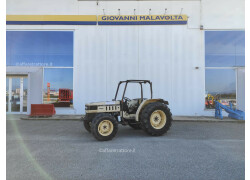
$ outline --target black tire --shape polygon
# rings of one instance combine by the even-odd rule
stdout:
[[[150,135],[155,136],[160,136],[164,134],[168,131],[171,126],[172,120],[172,113],[171,113],[169,108],[164,104],[160,102],[156,102],[146,105],[146,106],[142,111],[140,116],[141,126],[144,131]],[[151,123],[150,119],[151,115],[155,112],[158,113],[157,110],[162,113],[164,113],[166,118],[165,124],[163,122],[162,125],[164,127],[160,127],[160,129],[155,129],[158,127],[154,127]],[[160,123],[162,121],[161,119]],[[157,119],[156,120],[157,122]]]
[[[118,130],[118,123],[116,119],[112,115],[104,113],[103,113],[96,115],[93,119],[91,125],[91,132],[92,134],[97,140],[102,141],[106,141],[110,140],[114,138]],[[108,123],[112,123],[111,127],[112,126],[113,127],[112,130],[108,131],[106,136],[100,133],[102,132],[99,132],[99,127],[100,123],[104,123],[104,121],[105,119]],[[103,128],[105,126],[104,124]]]
[[[92,120],[95,116],[95,114],[86,114],[84,118],[82,117],[81,119],[83,120],[83,124],[86,130],[90,133],[91,133],[91,122]]]
[[[135,120],[128,120],[128,125],[132,128],[136,130],[140,130],[141,129],[141,125],[140,122],[136,122]]]

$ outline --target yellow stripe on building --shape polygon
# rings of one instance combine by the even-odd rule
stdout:
[[[95,15],[7,15],[6,17],[6,21],[97,21],[97,16]]]

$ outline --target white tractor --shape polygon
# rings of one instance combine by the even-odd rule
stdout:
[[[158,136],[162,135],[168,131],[171,125],[172,119],[172,114],[167,106],[169,102],[162,99],[152,99],[152,83],[148,80],[127,80],[125,81],[119,81],[115,97],[112,101],[108,102],[99,102],[86,104],[85,107],[86,115],[82,118],[85,129],[93,135],[97,140],[104,141],[111,140],[116,134],[118,130],[118,124],[128,125],[135,129],[142,129],[150,135],[154,136]],[[134,99],[130,99],[125,96],[128,83],[139,83],[141,90],[141,97]],[[150,99],[143,98],[143,84],[147,83],[150,85],[150,89],[151,97]],[[119,91],[120,84],[126,83],[125,84],[121,100],[117,100],[117,96]]]

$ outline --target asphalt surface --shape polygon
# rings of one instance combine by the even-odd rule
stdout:
[[[7,120],[7,179],[29,180],[50,179],[66,180],[97,179],[107,180],[112,179],[131,180],[135,179],[152,180],[159,180],[164,179],[173,180],[177,179],[186,180],[213,180],[244,179],[245,170],[245,140],[244,123],[224,123],[192,122],[174,122],[170,130],[166,135],[159,137],[152,137],[147,135],[142,131],[134,130],[129,127],[120,126],[117,135],[112,141],[102,142],[96,141],[93,136],[83,129],[82,122],[78,121],[53,121]]]

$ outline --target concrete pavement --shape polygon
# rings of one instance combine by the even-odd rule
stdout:
[[[85,116],[83,115],[55,115],[51,117],[30,117],[27,115],[17,115],[9,114],[6,116],[7,120],[46,120],[64,120],[69,121],[67,120],[79,121],[82,116]],[[238,120],[226,117],[223,117],[223,120],[219,119],[214,118],[216,117],[208,116],[173,116],[173,120],[175,121],[194,122],[230,122],[243,123],[246,121],[242,120]]]
[[[96,141],[87,131],[83,129],[82,122],[78,121],[31,121],[13,120],[7,122],[7,179],[55,179],[64,180],[69,179],[73,180],[88,179],[126,179],[130,180],[135,179],[155,179],[159,180],[164,179],[202,179],[218,179],[222,180],[235,179],[239,180],[244,178],[245,159],[244,142],[244,123],[225,123],[189,122],[173,122],[171,129],[166,135],[159,137],[153,137],[149,136],[142,131],[134,130],[129,127],[120,126],[117,135],[112,141],[102,142]]]

